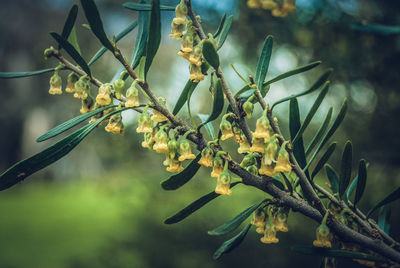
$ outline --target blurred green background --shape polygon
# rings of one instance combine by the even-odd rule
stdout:
[[[280,241],[278,245],[265,245],[259,242],[260,236],[252,229],[238,249],[216,261],[211,256],[221,243],[230,237],[207,237],[207,231],[221,224],[252,204],[266,197],[263,193],[243,186],[236,186],[231,197],[220,197],[182,222],[172,226],[163,224],[164,220],[197,198],[213,190],[216,182],[209,177],[209,170],[202,168],[192,181],[175,192],[164,192],[158,183],[169,176],[161,164],[163,157],[140,147],[142,136],[135,133],[137,116],[132,112],[123,113],[126,130],[124,137],[109,134],[98,128],[66,157],[10,189],[0,193],[0,267],[245,267],[293,267],[319,267],[321,258],[296,254],[289,249],[293,245],[311,245],[317,224],[302,216],[292,213],[289,219],[290,233],[278,233]],[[267,98],[268,103],[306,88],[328,67],[333,67],[332,88],[305,137],[307,143],[331,105],[337,114],[342,99],[347,97],[350,105],[345,121],[333,138],[340,145],[329,163],[338,167],[343,144],[348,138],[353,141],[355,154],[354,168],[361,157],[370,162],[366,194],[359,205],[365,211],[400,184],[399,166],[400,130],[397,117],[400,111],[400,94],[398,90],[400,63],[400,7],[396,1],[346,0],[297,0],[297,12],[285,18],[273,18],[269,11],[249,9],[244,1],[193,0],[194,7],[201,16],[207,31],[214,32],[223,13],[235,15],[230,35],[220,52],[221,64],[233,90],[238,90],[244,85],[229,66],[231,62],[244,75],[253,74],[264,38],[268,34],[274,35],[275,43],[268,78],[316,60],[323,60],[321,66],[309,72],[274,84]],[[80,102],[65,94],[60,96],[48,96],[48,83],[51,73],[31,78],[0,80],[0,172],[19,160],[42,150],[55,141],[36,144],[35,139],[51,128],[79,114]],[[57,0],[38,1],[24,0],[0,0],[0,71],[27,71],[56,66],[55,60],[43,61],[43,49],[55,44],[48,33],[52,31],[61,32],[69,8],[75,1]],[[150,70],[149,82],[158,95],[167,96],[169,108],[173,106],[189,76],[186,62],[175,54],[179,51],[179,42],[168,37],[173,12],[164,12],[163,17],[163,38],[160,49]],[[136,13],[122,8],[123,1],[99,0],[98,5],[108,34],[115,34],[137,17]],[[92,68],[94,75],[104,82],[111,80],[120,66],[107,52]],[[194,113],[206,113],[211,109],[207,77],[191,99]],[[101,45],[85,27],[77,27],[83,58],[89,59]],[[398,203],[392,203],[391,233],[396,239],[400,238]],[[137,29],[119,43],[126,57],[130,57]],[[275,109],[287,137],[288,103]],[[299,98],[303,119],[316,95]],[[339,260],[340,267],[360,267],[352,261]],[[86,23],[80,10],[78,25]],[[185,106],[179,115],[188,120]],[[178,1],[160,1],[164,4],[174,5]],[[325,174],[321,171],[319,178],[323,184]],[[261,111],[256,110],[255,118]]]

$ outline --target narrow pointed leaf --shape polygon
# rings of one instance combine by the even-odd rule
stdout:
[[[164,190],[175,190],[179,188],[185,184],[190,180],[192,179],[195,174],[196,174],[200,167],[198,163],[201,157],[201,154],[198,154],[196,158],[192,160],[188,166],[181,172],[177,174],[171,175],[168,179],[163,181],[161,185]]]
[[[123,8],[124,7],[131,10],[140,11],[151,11],[151,4],[143,3],[129,2],[127,2],[123,4]],[[175,7],[174,6],[170,6],[160,5],[160,10],[163,11],[175,11]]]
[[[40,142],[47,140],[60,134],[68,130],[84,121],[97,114],[102,112],[103,111],[112,107],[116,107],[118,105],[108,105],[110,106],[102,107],[100,108],[95,110],[88,113],[82,114],[63,123],[55,127],[39,137],[39,138],[35,141]]]
[[[85,15],[92,31],[99,40],[103,45],[105,47],[111,51],[114,52],[114,48],[107,36],[104,30],[103,24],[98,10],[96,5],[94,1],[92,0],[81,0],[81,4],[84,10]]]
[[[19,78],[33,76],[42,74],[50,72],[52,72],[56,69],[52,68],[47,68],[49,69],[37,70],[39,71],[23,72],[0,72],[0,78],[6,79]]]
[[[145,81],[145,70],[146,60],[146,56],[142,56],[142,57],[139,62],[138,71],[138,80],[141,81]]]
[[[75,61],[82,69],[84,71],[90,76],[91,76],[91,72],[86,62],[85,61],[76,49],[66,40],[55,32],[50,33],[50,34],[65,50]]]
[[[145,74],[145,78],[152,63],[160,44],[161,40],[161,22],[160,5],[160,1],[158,0],[153,0],[152,3],[152,8],[150,14],[149,34],[146,46],[146,55]]]
[[[400,199],[400,187],[399,187],[391,193],[376,205],[368,212],[367,217],[368,219],[374,211],[382,206],[383,206],[399,199]]]
[[[301,126],[299,110],[298,103],[296,98],[294,98],[290,100],[290,117],[289,124],[290,136],[293,138],[299,130]],[[295,143],[292,143],[293,149],[293,153],[297,161],[301,168],[303,168],[307,165],[304,148],[303,140],[301,136],[300,136]],[[306,175],[308,175],[308,173],[306,170]]]
[[[248,224],[239,234],[228,240],[223,243],[218,250],[214,253],[213,258],[215,260],[219,259],[222,255],[228,253],[240,245],[240,244],[243,240],[248,232],[251,226],[251,224]]]
[[[215,131],[213,126],[212,123],[213,122],[209,122],[205,124],[202,124],[206,130],[212,141],[216,139],[215,135]],[[199,118],[204,122],[209,119],[209,115],[199,114],[198,113]]]
[[[339,178],[337,174],[333,168],[328,164],[325,165],[325,170],[329,181],[330,183],[330,187],[334,195],[335,194],[339,192]]]
[[[76,27],[74,26],[71,31],[69,35],[67,40],[76,50],[80,55],[81,53],[81,52],[79,44],[77,38],[76,31]]]
[[[269,35],[265,39],[262,51],[258,61],[255,78],[255,82],[259,90],[262,90],[264,81],[267,73],[268,71],[270,60],[272,52],[273,41],[273,37]]]
[[[214,96],[213,105],[212,111],[208,117],[203,123],[199,125],[198,130],[199,131],[202,126],[217,119],[223,110],[224,104],[224,97],[221,80],[218,77],[216,84]]]
[[[130,24],[115,37],[115,41],[117,42],[120,40],[137,27],[138,23],[137,19]],[[89,66],[91,65],[99,59],[107,50],[107,48],[103,46],[101,49],[99,49],[89,62],[88,64]]]
[[[357,186],[355,195],[354,204],[355,205],[359,202],[364,192],[366,184],[367,178],[367,165],[365,160],[363,159],[361,159],[359,163],[358,176]]]
[[[148,37],[149,31],[149,29],[150,17],[148,12],[139,12],[138,18],[138,22],[139,26],[137,36],[135,41],[134,50],[133,49],[130,65],[133,69],[136,68],[139,63],[140,59],[144,54],[146,50],[146,45]]]
[[[213,38],[217,38],[218,36],[222,31],[223,27],[225,23],[226,18],[226,14],[225,12],[222,18],[218,27],[217,31],[214,33]]]
[[[324,85],[320,93],[314,103],[310,109],[299,130],[293,140],[292,143],[294,143],[296,142],[298,138],[300,138],[311,121],[318,109],[325,97],[329,89],[329,81],[327,81]]]
[[[382,230],[387,234],[391,233],[390,232],[390,224],[389,222],[391,214],[391,210],[389,206],[385,206],[381,207],[378,218],[378,225],[381,230]]]
[[[323,248],[307,246],[293,246],[291,249],[296,252],[302,254],[318,256],[323,256],[341,258],[347,258],[365,260],[376,261],[381,262],[385,262],[387,261],[383,258],[376,256],[364,253],[344,250],[334,249]]]
[[[193,213],[198,210],[211,201],[220,196],[220,194],[218,194],[213,191],[209,193],[196,200],[183,209],[178,212],[164,221],[165,224],[172,224],[177,223],[181,221]],[[231,183],[230,188],[232,188],[242,182],[233,182],[235,183]]]
[[[178,99],[178,100],[176,103],[172,113],[175,115],[179,112],[186,102],[188,97],[189,92],[194,90],[197,87],[198,83],[193,82],[190,80],[188,80]]]
[[[203,43],[202,52],[205,59],[215,70],[218,70],[220,64],[219,57],[213,43],[209,40],[204,40]]]
[[[330,157],[333,153],[336,147],[337,142],[334,142],[328,147],[326,151],[316,165],[311,175],[312,180],[316,175],[325,165],[329,159]]]
[[[320,127],[310,143],[307,148],[305,153],[307,157],[312,151],[315,146],[316,146],[323,136],[329,125],[332,114],[333,109],[331,106],[330,108],[324,120],[324,121]]]
[[[345,146],[342,157],[340,173],[339,192],[339,196],[343,196],[349,184],[351,175],[352,167],[352,145],[350,141],[347,141],[345,145]]]
[[[259,203],[255,204],[254,204],[243,211],[233,218],[222,225],[208,232],[209,235],[224,235],[229,233],[233,231],[241,225],[241,223],[247,219],[264,201],[264,200]]]
[[[293,98],[295,98],[309,94],[313,92],[323,85],[328,79],[333,70],[332,69],[328,69],[328,70],[324,72],[312,86],[308,89],[297,94],[287,97],[281,99],[274,103],[271,108],[272,109],[277,105],[281,103],[285,102]]]
[[[217,50],[219,50],[221,48],[225,41],[227,37],[229,31],[231,27],[233,19],[233,17],[232,15],[228,17],[227,18],[224,24],[220,34],[216,41],[217,41]]]
[[[68,15],[65,23],[63,28],[61,36],[65,39],[69,39],[68,38],[73,28],[77,17],[78,11],[78,7],[75,3],[71,8]],[[59,50],[61,47],[61,45],[59,45]]]
[[[290,193],[293,193],[293,189],[292,185],[287,177],[284,172],[282,172],[280,173],[283,178],[286,185]]]

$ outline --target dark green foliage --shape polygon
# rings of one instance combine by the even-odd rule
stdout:
[[[233,17],[231,14],[226,20],[223,26],[220,34],[216,41],[217,41],[217,50],[219,50],[222,46],[224,43],[227,37],[229,31],[232,24]]]
[[[200,167],[198,163],[201,157],[201,154],[198,154],[183,171],[177,174],[170,176],[168,179],[161,182],[161,185],[164,190],[175,190],[179,188],[185,184],[190,180],[193,178],[193,177],[197,172]]]
[[[68,38],[73,28],[77,17],[78,11],[78,7],[75,3],[71,8],[68,15],[65,23],[63,29],[61,36],[65,39],[68,40]],[[60,50],[61,46],[59,43],[59,48]]]
[[[264,81],[267,73],[268,71],[270,60],[272,52],[273,41],[273,37],[269,35],[265,39],[262,51],[258,61],[255,78],[255,82],[257,86],[260,91],[262,90]]]
[[[344,149],[341,162],[341,166],[339,180],[339,197],[343,197],[348,186],[349,186],[352,168],[352,159],[353,155],[352,150],[352,143],[349,141],[347,141]]]
[[[54,68],[47,68],[49,69],[37,70],[39,71],[23,72],[0,72],[0,78],[8,79],[15,78],[27,77],[32,76],[39,75],[45,73],[52,72],[56,69]]]
[[[248,224],[240,233],[229,240],[225,241],[215,253],[214,252],[213,259],[217,260],[218,259],[224,254],[228,253],[240,245],[240,244],[243,240],[248,232],[251,226],[251,224]]]
[[[336,147],[336,142],[335,142],[330,145],[329,146],[326,151],[316,165],[311,175],[312,180],[316,175],[325,165],[326,164],[330,157],[333,153]]]
[[[204,40],[203,43],[202,52],[205,59],[215,70],[218,70],[220,64],[219,57],[213,43],[209,40]]]
[[[149,33],[147,42],[146,47],[146,53],[145,74],[145,78],[152,63],[160,44],[161,40],[161,22],[160,5],[160,1],[158,0],[153,0],[150,15]]]

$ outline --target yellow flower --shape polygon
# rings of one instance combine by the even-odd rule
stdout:
[[[104,83],[106,84],[102,84],[99,88],[98,93],[96,97],[96,101],[99,105],[104,106],[110,104],[112,100],[111,99],[110,95],[111,93],[112,85],[109,83]]]
[[[332,247],[331,242],[332,238],[332,234],[331,234],[329,229],[325,224],[321,224],[316,230],[316,240],[313,241],[313,245],[316,247],[325,247],[330,248]]]
[[[224,170],[223,161],[219,156],[216,156],[213,160],[213,168],[211,173],[211,177],[216,178],[218,178],[223,171]]]
[[[264,115],[257,120],[256,125],[256,129],[254,133],[253,132],[253,137],[258,138],[264,138],[266,142],[267,141],[271,138],[272,130],[268,120],[266,116]]]
[[[242,142],[240,142],[240,145],[237,151],[238,151],[239,154],[248,153],[250,152],[250,145],[247,140],[245,136],[243,134],[242,137]]]
[[[270,10],[275,9],[278,5],[277,3],[272,0],[259,0],[261,1],[261,5],[263,9]]]
[[[252,141],[252,145],[250,149],[251,152],[257,152],[264,153],[264,139],[262,138],[257,138],[253,136]]]
[[[232,127],[232,131],[234,135],[234,138],[237,143],[241,143],[242,141],[242,132],[240,128],[235,124]]]
[[[186,139],[184,139],[180,142],[179,147],[179,151],[180,155],[178,159],[178,160],[182,162],[183,161],[189,159],[195,159],[196,157],[191,151],[191,149],[189,141]]]
[[[253,218],[251,222],[251,224],[257,227],[258,227],[257,230],[255,231],[257,231],[259,227],[260,229],[261,227],[263,232],[264,231],[264,227],[266,223],[266,215],[263,208],[258,208],[253,214]]]
[[[74,93],[75,91],[75,84],[79,79],[78,75],[73,72],[72,72],[68,75],[67,82],[67,83],[65,91],[68,93]]]
[[[204,80],[204,75],[201,71],[201,67],[194,64],[190,64],[189,66],[190,78],[191,81],[197,83],[195,82],[199,82],[203,80]]]
[[[124,126],[122,123],[122,118],[120,114],[116,114],[112,116],[111,117],[108,124],[105,128],[106,131],[114,134],[118,134],[123,135],[124,131]]]
[[[154,150],[159,153],[167,154],[169,153],[168,146],[168,135],[162,128],[156,133],[155,138],[155,143],[153,147]]]
[[[58,95],[62,94],[62,80],[60,76],[59,77],[58,72],[55,72],[53,76],[50,79],[50,85],[49,94],[54,95]]]
[[[204,166],[207,167],[211,167],[213,164],[213,150],[211,148],[207,147],[206,147],[202,150],[201,154],[201,158],[198,162],[199,164]]]
[[[173,20],[171,24],[171,33],[168,35],[172,38],[177,39],[181,39],[183,35],[184,25],[185,24],[178,24]]]
[[[215,193],[222,195],[231,195],[232,192],[230,188],[231,178],[231,177],[228,171],[223,171],[218,177],[217,184],[215,189]]]
[[[282,144],[278,155],[277,162],[275,168],[275,172],[289,172],[293,169],[292,168],[290,164],[288,151],[287,153],[286,148],[287,141]]]
[[[274,168],[274,164],[269,165],[265,164],[263,160],[261,162],[261,166],[259,170],[259,174],[263,175],[270,176],[270,177],[276,174],[276,172]]]
[[[186,53],[180,50],[177,54],[182,57],[186,59],[187,60],[189,60],[190,56],[190,53]]]
[[[153,131],[153,122],[150,117],[146,109],[145,109],[138,119],[138,126],[136,130],[137,133],[152,133]]]
[[[152,133],[145,133],[144,135],[144,139],[141,144],[143,148],[153,149],[152,148],[154,143],[152,139]]]
[[[170,159],[169,162],[169,167],[166,168],[167,171],[170,172],[174,173],[179,172],[181,172],[183,169],[182,165],[181,167],[181,162],[175,159]]]
[[[88,96],[89,88],[89,84],[83,80],[86,79],[82,76],[75,84],[74,86],[75,88],[74,98],[82,99],[86,99]]]
[[[81,112],[82,114],[87,113],[93,110],[94,106],[94,101],[92,97],[90,96],[88,96],[88,98],[81,100],[82,106],[80,110],[80,114]]]
[[[188,11],[187,7],[184,2],[184,0],[180,0],[182,1],[176,6],[175,11],[175,16],[177,17],[172,20],[177,24],[186,24],[189,22],[187,18],[187,15]]]
[[[131,86],[128,89],[126,93],[126,98],[125,107],[136,107],[140,105],[139,100],[139,92],[135,85],[138,83],[133,82]]]
[[[274,222],[276,229],[277,233],[279,231],[284,232],[288,232],[288,227],[287,223],[288,215],[284,210],[285,209],[280,208],[276,214],[274,218]]]
[[[278,243],[279,241],[279,240],[276,236],[276,229],[274,224],[269,218],[266,224],[264,232],[264,236],[260,239],[262,243],[269,244],[274,243]]]
[[[250,8],[259,8],[261,5],[259,0],[248,0],[247,2],[247,6]]]
[[[220,128],[222,135],[220,139],[222,140],[226,140],[234,136],[232,129],[232,125],[231,124],[228,120],[224,119],[223,119],[220,124]]]
[[[199,43],[196,47],[195,45],[193,52],[190,55],[188,60],[190,63],[195,65],[199,67],[202,65],[202,60],[201,62],[202,56],[202,47]]]
[[[187,26],[187,29],[185,33],[182,38],[181,51],[184,53],[191,53],[193,50],[193,38],[194,32],[191,21],[189,22]]]
[[[125,88],[125,81],[120,78],[116,80],[115,80],[113,84],[113,85],[115,92],[115,97],[118,99],[120,99]]]
[[[165,117],[162,113],[158,111],[153,109],[153,114],[151,118],[153,121],[160,122],[164,122],[168,120],[167,117]],[[166,99],[162,97],[159,97],[158,100],[162,105],[165,105],[166,103]]]
[[[265,166],[266,165],[271,165],[275,162],[275,156],[277,152],[278,146],[274,137],[273,136],[267,144],[265,144],[265,153],[262,160]]]

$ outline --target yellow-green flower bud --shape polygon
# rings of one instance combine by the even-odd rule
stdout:
[[[79,80],[79,76],[76,73],[72,72],[68,75],[67,79],[67,83],[65,91],[68,93],[74,93],[75,91],[75,83]]]
[[[220,124],[220,129],[222,134],[221,139],[221,140],[225,140],[230,138],[234,136],[232,129],[232,125],[231,124],[228,120],[224,119],[223,119]]]
[[[217,184],[215,189],[215,193],[222,195],[231,195],[232,192],[230,188],[231,178],[231,176],[228,171],[223,171],[218,177]]]
[[[169,155],[171,159],[174,159],[178,151],[179,147],[179,143],[180,142],[176,141],[175,137],[174,137],[168,141],[168,147]]]
[[[176,18],[173,19],[173,21],[177,24],[187,24],[188,22],[187,15],[188,11],[187,7],[184,2],[184,0],[180,0],[182,1],[176,6],[175,11]]]
[[[112,100],[111,97],[112,85],[109,83],[104,83],[106,84],[102,84],[99,88],[98,93],[96,97],[96,101],[99,105],[104,106],[108,105],[110,104]]]
[[[255,155],[253,154],[247,154],[243,159],[240,164],[240,167],[244,168],[252,165],[256,164],[256,162]]]
[[[113,84],[115,92],[115,95],[117,99],[120,99],[125,89],[125,81],[121,79],[116,79],[118,80],[115,80]]]
[[[183,161],[189,159],[194,159],[197,157],[191,152],[191,148],[190,143],[187,139],[182,139],[179,145],[179,151],[180,155],[178,159],[178,160],[182,162]]]
[[[265,150],[264,148],[265,153],[263,157],[262,162],[266,165],[273,165],[271,164],[275,162],[275,156],[277,152],[278,148],[278,146],[274,137],[272,137],[269,141],[269,142],[265,144]]]
[[[58,72],[55,72],[51,78],[50,79],[50,85],[49,94],[54,95],[58,95],[62,94],[62,80],[60,76],[59,77]]]
[[[139,102],[139,92],[137,88],[136,87],[137,82],[135,80],[128,89],[126,93],[126,98],[125,107],[136,107],[140,105]]]
[[[243,106],[243,110],[246,114],[247,118],[249,118],[250,119],[252,115],[254,108],[254,104],[252,102],[248,101],[247,101],[245,102],[244,102]]]
[[[258,169],[256,165],[253,165],[246,167],[246,170],[252,174],[256,176],[258,175]]]

